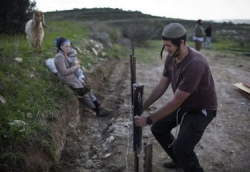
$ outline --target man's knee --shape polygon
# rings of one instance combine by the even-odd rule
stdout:
[[[162,145],[163,144],[169,144],[173,142],[174,138],[175,137],[171,134],[171,130],[169,130],[166,128],[162,128],[162,127],[155,124],[153,124],[151,128],[151,131],[153,135],[159,143],[160,141]]]
[[[151,126],[151,131],[154,136],[157,135],[162,135],[163,133],[162,127],[160,126],[156,123]],[[167,133],[167,131],[164,131],[164,133]]]
[[[154,123],[151,127],[151,131],[154,136],[159,134],[159,132],[157,128],[157,125],[156,127]]]

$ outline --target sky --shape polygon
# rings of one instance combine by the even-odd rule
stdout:
[[[197,20],[197,19],[218,21],[225,20],[233,20],[237,19],[244,20],[250,20],[250,0],[186,0],[33,0],[36,1],[36,8],[44,12],[53,11],[70,10],[76,8],[80,9],[85,8],[104,8],[108,7],[121,9],[127,11],[139,11],[145,14],[149,14],[155,16],[184,19]]]

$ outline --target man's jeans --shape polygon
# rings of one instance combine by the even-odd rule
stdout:
[[[181,109],[179,111],[177,110],[161,120],[152,125],[151,130],[153,134],[156,139],[171,158],[175,163],[179,163],[181,165],[185,172],[203,172],[203,170],[196,155],[194,151],[195,146],[200,140],[205,130],[208,125],[216,115],[216,111],[214,110],[207,111],[205,110],[202,111],[200,110],[189,112],[185,111]],[[178,135],[175,141],[175,137],[171,134],[171,130],[177,126],[177,122],[179,125],[181,121],[182,121]],[[177,117],[177,111],[179,112]]]
[[[206,37],[205,42],[205,48],[210,49],[211,47],[211,40],[212,38],[210,37]]]

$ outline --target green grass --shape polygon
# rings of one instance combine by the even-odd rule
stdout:
[[[146,45],[143,47],[136,47],[134,51],[136,58],[136,60],[140,63],[151,63],[153,65],[161,63],[160,58],[160,54],[162,47],[162,41],[160,40],[153,40],[151,41],[147,41]]]
[[[71,21],[48,21],[47,23],[49,27],[45,31],[45,36],[42,45],[43,54],[33,54],[25,34],[15,35],[10,36],[6,35],[0,35],[1,44],[0,51],[1,62],[0,65],[0,95],[5,98],[6,102],[5,104],[0,104],[0,165],[3,164],[16,165],[11,163],[13,158],[21,158],[22,150],[15,150],[14,148],[18,145],[27,142],[31,142],[29,144],[34,141],[34,136],[41,141],[36,141],[37,144],[44,148],[44,142],[48,143],[45,149],[53,155],[53,152],[48,145],[53,145],[52,141],[45,133],[49,133],[49,123],[46,118],[58,112],[66,102],[66,100],[74,96],[68,92],[58,79],[45,65],[45,60],[52,57],[56,54],[56,49],[54,43],[54,39],[60,36],[66,37],[77,45],[80,45],[82,39],[87,39],[90,32],[89,29],[82,24]],[[20,63],[15,60],[16,57],[20,57],[24,60]],[[88,57],[82,56],[83,61],[87,61]],[[21,126],[14,121],[19,121],[23,122]]]
[[[55,38],[61,36],[70,40],[74,46],[83,51],[77,55],[80,60],[83,67],[90,70],[93,65],[102,61],[102,58],[97,57],[90,51],[93,46],[85,42],[89,39],[92,32],[88,26],[82,22],[68,21],[53,21],[47,20],[48,28],[45,29],[45,36],[42,43],[42,54],[33,54],[25,34],[14,35],[10,36],[6,35],[0,35],[1,44],[0,51],[0,56],[1,60],[0,67],[0,95],[5,98],[6,102],[5,104],[0,103],[0,170],[2,165],[11,168],[16,168],[23,160],[23,156],[24,150],[22,145],[31,145],[43,149],[55,158],[55,152],[53,141],[50,135],[50,122],[47,118],[56,115],[63,107],[67,100],[75,96],[66,89],[52,72],[48,70],[45,64],[46,59],[54,57],[56,53],[56,49],[54,43]],[[105,50],[108,58],[125,56],[127,49],[113,42],[113,47]],[[20,63],[15,60],[16,56],[24,60]],[[108,30],[112,33],[114,31]],[[120,35],[116,33],[114,35]]]
[[[136,47],[135,50],[135,55],[138,62],[143,63],[151,63],[152,65],[160,63],[162,63],[163,62],[159,60],[160,58],[160,53],[162,46],[162,41],[160,40],[155,40],[151,41],[148,41],[147,44],[143,47]],[[237,45],[235,42],[228,40],[221,40],[221,41],[213,43],[212,44],[212,48],[215,50],[223,52],[227,52],[236,53],[231,50],[226,50],[233,47],[237,47]],[[195,47],[195,45],[193,41],[187,41],[187,45],[193,48]],[[164,58],[164,53],[163,55],[163,60]]]
[[[250,49],[246,47],[241,47],[237,42],[227,39],[216,39],[216,41],[212,41],[211,44],[212,49],[215,50],[222,52],[226,52],[236,54],[240,54],[241,52],[241,54],[245,52],[250,52]],[[191,47],[195,47],[195,45],[193,41],[187,41],[187,45],[189,45]]]

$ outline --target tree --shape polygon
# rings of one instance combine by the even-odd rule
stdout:
[[[154,38],[157,36],[158,31],[157,26],[160,24],[156,21],[145,21],[137,19],[136,19],[131,22],[131,23],[124,26],[122,30],[123,36],[130,39],[133,43],[134,45],[139,46],[143,46],[145,42]]]
[[[24,32],[25,24],[28,21],[29,17],[34,9],[36,5],[36,1],[30,2],[30,0],[1,0],[0,13],[0,34],[14,34]]]

